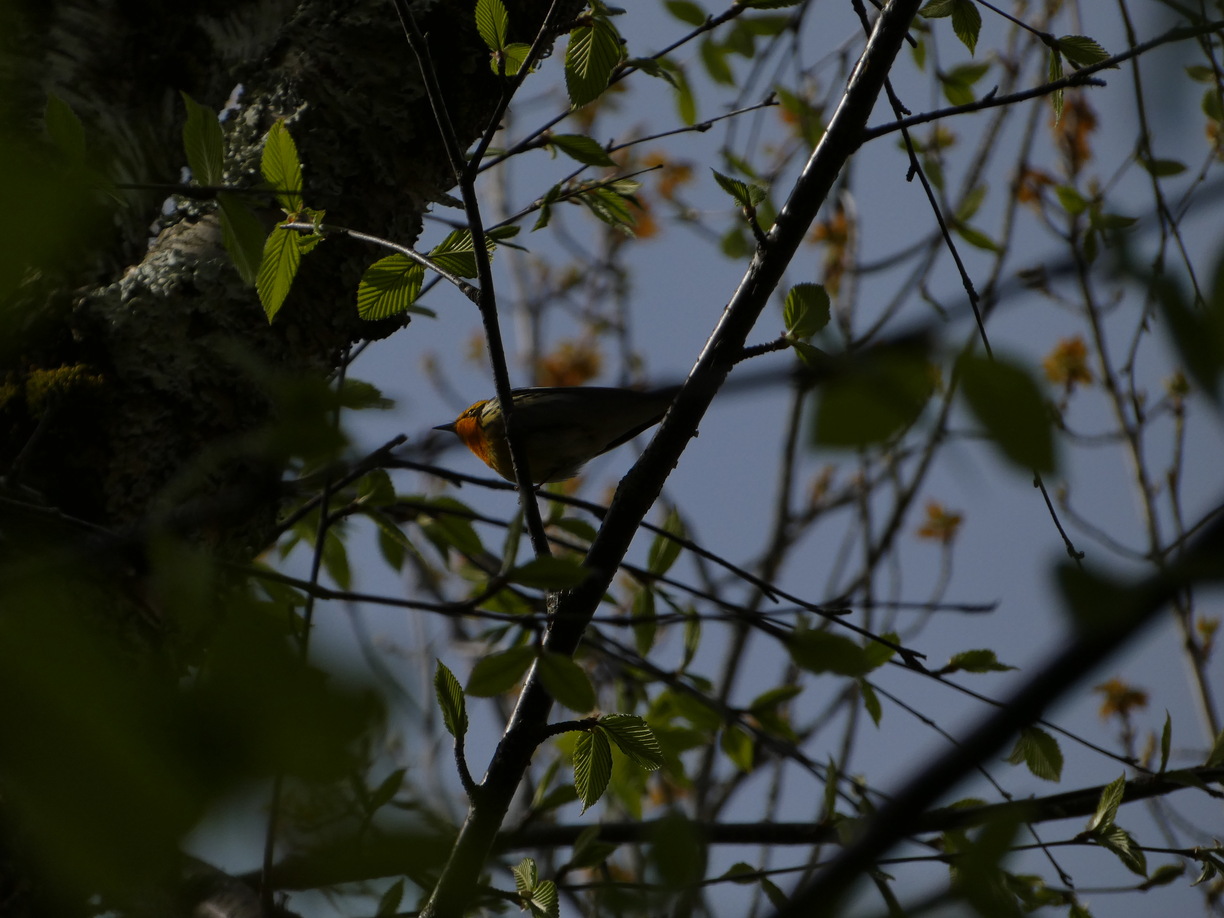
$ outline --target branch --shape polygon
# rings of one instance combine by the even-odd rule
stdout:
[[[881,15],[842,101],[786,203],[652,442],[622,483],[605,522],[583,563],[592,574],[581,586],[558,597],[555,622],[544,640],[546,650],[572,655],[641,522],[653,504],[708,407],[740,355],[746,339],[784,273],[847,159],[857,148],[868,117],[921,0],[894,0]],[[479,803],[471,807],[451,855],[422,913],[422,918],[460,918],[484,868],[506,814],[526,772],[552,703],[534,665],[483,782]]]

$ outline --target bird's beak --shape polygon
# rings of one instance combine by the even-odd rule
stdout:
[[[451,422],[446,424],[433,427],[432,429],[437,430],[441,430],[451,432],[455,432],[455,422]]]

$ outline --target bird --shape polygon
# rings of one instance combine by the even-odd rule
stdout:
[[[528,466],[528,478],[534,486],[574,478],[589,460],[622,444],[662,420],[680,386],[643,391],[629,388],[580,387],[536,387],[511,390],[514,428]],[[515,480],[503,415],[497,398],[475,402],[452,422],[432,428],[455,433],[468,449],[500,476],[510,481]]]

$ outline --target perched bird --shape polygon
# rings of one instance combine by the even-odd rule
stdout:
[[[513,423],[528,465],[528,478],[536,485],[575,477],[587,461],[627,441],[661,420],[680,387],[671,387],[649,391],[604,387],[556,387],[513,389]],[[502,411],[496,397],[472,404],[453,422],[433,428],[453,432],[479,458],[502,477],[513,482],[514,474]]]

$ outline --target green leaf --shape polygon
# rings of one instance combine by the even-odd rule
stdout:
[[[508,572],[506,576],[510,582],[530,588],[551,591],[569,589],[577,586],[587,579],[590,573],[582,564],[580,559],[573,557],[542,556],[534,559]]]
[[[645,720],[639,716],[624,714],[609,714],[600,718],[598,727],[606,733],[622,752],[640,767],[648,771],[654,771],[663,765],[664,757],[660,744]]]
[[[1066,35],[1056,39],[1057,48],[1069,62],[1078,67],[1089,66],[1107,59],[1112,55],[1097,42],[1089,37],[1078,35]]]
[[[1028,373],[1016,364],[965,354],[958,362],[962,392],[970,409],[1008,459],[1025,471],[1053,472],[1055,466],[1054,445],[1049,410],[1036,383]]]
[[[478,273],[475,255],[475,244],[469,229],[451,231],[446,238],[429,252],[429,257],[440,267],[461,277],[468,278],[476,277]],[[491,254],[495,248],[495,240],[486,233],[486,250]]]
[[[302,172],[296,146],[282,119],[273,124],[266,137],[261,159],[261,172],[265,180],[275,192],[278,201],[288,214],[296,214],[303,209],[302,190]]]
[[[589,677],[579,664],[568,656],[546,650],[538,659],[538,672],[543,685],[555,701],[578,713],[585,713],[595,707],[596,699],[595,691]]]
[[[1158,177],[1164,177],[1176,175],[1185,171],[1187,167],[1179,160],[1169,159],[1151,159],[1140,157],[1138,161],[1141,166],[1152,175]]]
[[[1141,877],[1147,877],[1146,859],[1143,852],[1131,835],[1120,827],[1114,825],[1109,828],[1093,833],[1092,839],[1098,844],[1113,852],[1127,868]]]
[[[558,918],[559,912],[558,892],[555,883],[549,879],[539,883],[533,891],[528,903],[533,918]]]
[[[677,108],[677,114],[683,124],[691,126],[697,122],[697,109],[695,97],[692,87],[683,70],[677,69],[671,72],[671,81],[675,88],[675,97]]]
[[[676,509],[674,507],[669,513],[662,527],[664,531],[656,534],[648,553],[647,569],[652,575],[661,576],[667,573],[678,558],[682,548],[678,539],[686,539],[686,533],[682,522]]]
[[[492,56],[490,62],[491,68],[495,74],[514,77],[521,71],[531,50],[531,45],[524,43],[508,43],[502,51]]]
[[[1162,865],[1153,871],[1148,881],[1140,888],[1144,890],[1167,885],[1175,881],[1185,874],[1186,866],[1182,863]]]
[[[1048,733],[1036,727],[1027,727],[1022,730],[1007,761],[1013,764],[1025,763],[1032,774],[1044,780],[1056,782],[1060,780],[1063,763],[1063,756],[1055,738]]]
[[[567,91],[572,108],[579,108],[594,100],[607,88],[610,77],[622,58],[623,52],[619,34],[611,24],[604,19],[596,18],[588,25],[577,28],[570,33],[565,60],[565,75]]]
[[[707,14],[698,4],[689,0],[666,0],[664,6],[673,17],[686,24],[694,26],[701,26],[707,21]]]
[[[578,738],[573,756],[574,764],[574,785],[584,812],[603,795],[611,775],[612,760],[609,740],[602,731],[592,730],[582,733]]]
[[[735,76],[727,61],[727,52],[722,46],[707,35],[700,43],[698,47],[700,57],[708,75],[713,82],[718,84],[732,86],[736,84]]]
[[[741,208],[754,208],[766,198],[767,190],[759,185],[747,183],[723,174],[716,170],[710,169],[720,187],[730,195]]]
[[[859,686],[860,695],[864,708],[872,719],[875,726],[879,726],[882,716],[882,707],[877,694],[871,684],[864,679],[859,679]]]
[[[263,222],[240,196],[220,191],[217,195],[223,243],[241,278],[246,284],[254,286],[257,280],[267,235]]]
[[[601,830],[599,825],[592,825],[581,831],[574,843],[568,867],[572,869],[589,869],[599,867],[617,850],[618,845],[600,840],[599,835]]]
[[[404,892],[404,880],[403,877],[386,889],[380,898],[376,913],[376,918],[390,918],[398,913]]]
[[[1171,744],[1171,717],[1166,709],[1166,719],[1162,731],[1160,748],[1161,752],[1160,762],[1158,771],[1162,774],[1166,771],[1170,754]]]
[[[826,631],[808,631],[795,631],[786,640],[787,649],[794,662],[802,668],[814,673],[828,673],[856,677],[863,676],[872,670],[871,662],[863,647],[846,637]]]
[[[451,670],[438,659],[436,663],[434,682],[435,691],[446,729],[454,737],[461,738],[466,734],[468,727],[468,717],[463,689]]]
[[[1063,75],[1062,57],[1057,48],[1051,48],[1047,76],[1047,81],[1052,83],[1062,79]],[[1055,127],[1060,122],[1063,111],[1065,90],[1060,88],[1051,94],[1051,101],[1054,112],[1054,121]]]
[[[1221,398],[1221,379],[1224,372],[1224,260],[1217,266],[1212,290],[1203,309],[1190,302],[1179,285],[1165,278],[1158,278],[1152,282],[1151,287],[1156,296],[1169,335],[1188,374],[1207,396],[1218,403]]]
[[[523,896],[528,896],[535,889],[539,882],[537,865],[534,859],[526,857],[521,860],[519,864],[510,869],[515,881],[516,891]]]
[[[557,134],[549,137],[548,144],[560,150],[573,159],[583,164],[604,167],[615,167],[616,163],[597,141],[587,136],[579,134]]]
[[[920,16],[930,19],[950,17],[958,0],[931,0],[918,11]]]
[[[424,267],[399,252],[381,259],[368,267],[363,274],[357,289],[357,313],[364,320],[379,320],[413,310],[413,305],[419,295],[424,277]]]
[[[1215,740],[1212,748],[1205,762],[1205,767],[1212,768],[1224,765],[1224,730],[1215,738]]]
[[[67,161],[75,165],[84,165],[86,157],[86,145],[84,128],[79,118],[67,103],[53,94],[49,94],[44,114],[44,124],[49,138]]]
[[[899,342],[865,350],[832,365],[828,377],[820,383],[813,435],[813,445],[859,448],[887,440],[914,422],[923,410],[933,390],[935,373],[928,359],[926,345],[922,342]]]
[[[1067,185],[1058,185],[1054,190],[1059,203],[1069,216],[1078,216],[1087,210],[1089,203],[1074,187]]]
[[[224,137],[217,114],[212,110],[199,105],[187,93],[181,92],[188,116],[183,131],[184,148],[193,179],[202,186],[217,186],[223,183]]]
[[[973,55],[974,54],[982,23],[981,16],[976,4],[970,0],[955,0],[952,4],[951,16],[954,33]]]
[[[830,299],[824,285],[812,283],[801,283],[791,288],[787,293],[783,309],[783,317],[787,336],[796,339],[808,339],[825,327],[830,320]]]
[[[1114,825],[1118,809],[1124,797],[1126,781],[1124,774],[1103,788],[1095,813],[1087,825],[1087,831],[1094,833],[1101,831],[1109,831]]]
[[[504,693],[514,687],[522,678],[536,657],[535,647],[522,646],[485,656],[478,660],[472,670],[466,689],[466,693],[478,697],[490,697]]]
[[[578,838],[574,842],[573,852],[569,857],[569,868],[574,870],[589,869],[598,867],[615,853],[618,846],[610,842],[600,841],[600,826],[590,825],[578,833]]]
[[[274,227],[264,243],[263,254],[256,280],[256,288],[269,323],[274,320],[290,290],[300,263],[300,251],[296,232]]]
[[[1001,251],[998,243],[984,232],[966,223],[956,222],[953,228],[958,235],[971,245],[984,251],[997,252]]]
[[[399,768],[390,773],[370,795],[366,807],[367,813],[373,813],[391,801],[401,788],[407,769]]]
[[[477,0],[475,11],[475,22],[479,35],[489,49],[494,52],[504,49],[507,31],[508,17],[507,12],[502,0]]]
[[[753,770],[754,760],[754,745],[752,737],[741,729],[735,726],[728,726],[721,732],[720,747],[730,760],[741,772],[748,774]]]
[[[940,674],[945,674],[958,671],[973,673],[997,672],[1015,670],[1016,667],[999,663],[996,652],[988,649],[977,649],[960,652],[953,655],[945,666],[940,669]]]

